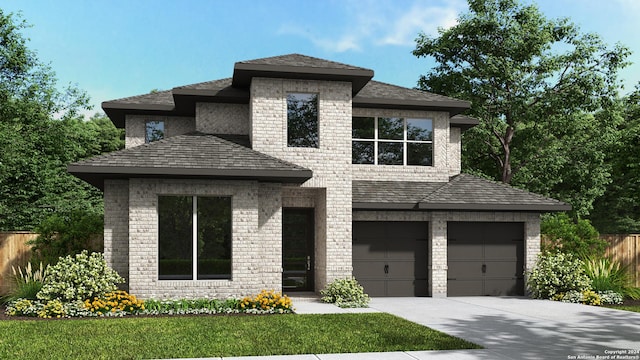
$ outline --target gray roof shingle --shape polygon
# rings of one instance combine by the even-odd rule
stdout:
[[[353,70],[359,70],[372,71],[372,70],[347,64],[341,63],[319,58],[318,58],[295,53],[252,60],[238,62],[237,64],[254,64],[259,65],[282,66],[304,67],[332,69]]]
[[[572,209],[569,204],[507,185],[467,174],[461,174],[451,178],[449,182],[391,182],[369,181],[353,181],[353,198],[354,208],[370,209],[377,208],[403,209],[446,210],[518,211],[564,211]]]
[[[246,144],[249,140],[242,136],[214,135],[193,132],[130,148],[102,155],[68,165],[69,172],[99,187],[106,178],[161,177],[223,178],[232,179],[251,179],[281,182],[304,182],[313,176],[311,170],[253,150],[239,144]]]

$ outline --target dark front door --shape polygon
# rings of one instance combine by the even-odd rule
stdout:
[[[282,230],[283,238],[283,291],[314,291],[314,228],[314,209],[302,208],[283,208]]]
[[[428,223],[424,222],[353,222],[353,273],[355,277],[370,296],[427,296],[427,283]]]
[[[464,222],[448,222],[448,296],[517,295],[524,295],[524,227],[522,223]]]

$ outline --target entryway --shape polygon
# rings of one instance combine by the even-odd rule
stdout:
[[[428,222],[353,222],[353,272],[354,276],[370,296],[427,296],[428,290],[427,286]]]
[[[504,296],[524,295],[524,224],[516,222],[449,222],[447,226],[448,238],[448,269],[447,296],[477,296],[481,295]]]
[[[314,291],[314,233],[315,229],[314,222],[314,208],[284,208],[282,218],[283,252],[282,250],[283,257],[282,261],[283,267],[283,291],[287,292],[294,291]]]

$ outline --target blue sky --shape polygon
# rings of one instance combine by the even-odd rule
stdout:
[[[153,89],[169,89],[173,87],[232,76],[234,62],[291,53],[299,53],[373,69],[377,80],[414,88],[420,75],[426,73],[434,64],[428,60],[417,58],[411,54],[419,31],[435,36],[437,27],[447,27],[455,24],[457,15],[467,9],[466,1],[456,0],[203,0],[108,0],[92,1],[4,0],[0,7],[6,12],[22,12],[24,19],[33,26],[23,33],[30,39],[29,47],[37,52],[40,60],[51,65],[62,87],[72,82],[89,94],[94,108],[90,113],[100,110],[99,105],[102,101],[146,93]],[[538,0],[537,5],[548,18],[568,17],[585,32],[597,32],[609,44],[622,43],[634,52],[630,60],[635,63],[621,73],[628,93],[640,79],[640,0]]]

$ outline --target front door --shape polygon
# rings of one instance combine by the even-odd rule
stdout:
[[[314,291],[314,228],[314,208],[284,208],[282,221],[283,227],[282,231],[283,237],[283,291]]]

